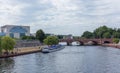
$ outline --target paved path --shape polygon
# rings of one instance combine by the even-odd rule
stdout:
[[[5,58],[17,56],[27,54],[38,52],[40,52],[43,46],[38,46],[34,47],[28,47],[18,48],[14,48],[14,50],[9,52],[9,53],[4,54],[0,55],[0,58]]]
[[[22,53],[34,51],[38,51],[42,49],[42,46],[38,46],[34,47],[29,47],[17,48],[14,49],[13,52]]]

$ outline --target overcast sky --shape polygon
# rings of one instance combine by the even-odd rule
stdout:
[[[31,26],[31,32],[36,32],[36,30],[41,29],[48,33],[61,34],[68,34],[81,35],[84,31],[89,30],[87,31],[92,31],[98,27],[104,25],[111,27],[113,27],[120,28],[120,0],[0,0],[0,26],[7,25],[27,25]]]

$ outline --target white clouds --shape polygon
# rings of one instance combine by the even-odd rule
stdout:
[[[40,3],[46,4],[47,3],[51,3],[56,9],[61,11],[72,10],[76,10],[78,7],[72,3],[71,4],[71,0],[39,0]]]
[[[92,28],[95,28],[101,25],[106,25],[113,26],[110,24],[116,24],[120,23],[120,4],[120,0],[38,0],[34,1],[26,0],[0,0],[0,24],[19,24],[28,25],[32,26],[32,30],[30,31],[34,32],[38,29],[40,28],[43,29],[47,32],[58,33],[62,34],[66,34],[71,32],[72,34],[79,35],[84,31],[87,30],[95,30]],[[90,27],[91,25],[92,29]]]
[[[23,14],[22,12],[22,8],[23,9],[25,5],[23,4],[16,3],[18,2],[14,0],[10,1],[11,0],[0,0],[0,24],[17,24],[14,22],[19,21],[20,17],[19,16]]]
[[[64,10],[62,11],[69,10],[76,10],[77,8],[77,6],[71,3],[71,0],[51,0],[53,4],[57,9],[58,10]]]
[[[3,0],[5,1],[1,0],[0,3],[0,12],[3,13],[4,13],[12,15],[20,15],[22,13],[21,10],[23,8],[20,4],[19,6],[18,4],[13,2],[9,0]]]

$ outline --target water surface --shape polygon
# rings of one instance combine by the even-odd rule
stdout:
[[[55,52],[47,54],[39,53],[30,54],[28,55],[20,56],[12,58],[4,59],[0,59],[0,73],[120,73],[120,50],[118,49],[108,47],[94,46],[66,46],[66,48],[60,51]]]

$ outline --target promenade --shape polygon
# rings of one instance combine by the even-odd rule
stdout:
[[[16,48],[12,51],[18,53],[23,53],[28,52],[37,51],[41,50],[42,47],[41,46],[38,46],[34,47],[28,47]]]
[[[102,46],[112,47],[120,49],[120,44],[102,44]]]
[[[22,55],[33,53],[40,52],[43,46],[38,46],[34,47],[26,47],[18,48],[14,48],[14,50],[9,52],[10,53],[5,54],[7,53],[3,53],[0,57],[1,58],[5,58],[17,56]]]

